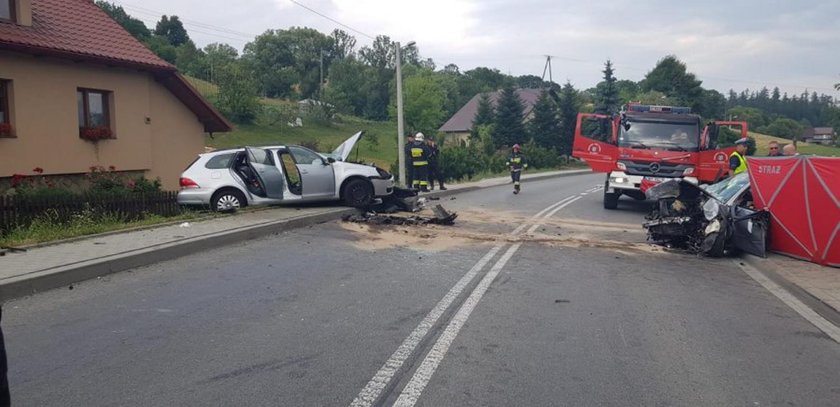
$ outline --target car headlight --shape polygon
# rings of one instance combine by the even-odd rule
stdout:
[[[704,203],[703,207],[704,216],[707,221],[711,221],[717,217],[719,213],[719,206],[718,202],[713,199],[709,199]]]
[[[624,177],[612,177],[610,182],[622,184],[628,182],[628,179]]]
[[[626,164],[622,162],[618,162],[617,164],[617,168],[620,170],[625,171],[626,169]]]
[[[693,167],[689,167],[685,169],[683,173],[683,176],[689,176],[693,174],[694,174],[695,168]]]

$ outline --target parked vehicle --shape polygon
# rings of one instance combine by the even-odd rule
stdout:
[[[377,198],[392,194],[394,187],[394,176],[383,169],[375,166],[347,162],[348,157],[364,132],[354,134],[331,153],[319,153],[304,147],[295,145],[234,148],[202,154],[184,171],[180,179],[181,188],[177,199],[180,204],[209,206],[213,211],[232,211],[250,205],[285,204],[303,202],[341,200],[348,206],[364,207],[370,204]]]
[[[742,173],[714,184],[702,187],[684,180],[673,180],[654,186],[646,192],[649,198],[658,200],[658,204],[647,218],[647,222],[643,225],[647,230],[650,241],[685,248],[693,252],[707,254],[717,258],[735,249],[759,256],[765,257],[769,217],[767,211],[755,211],[748,173]]]
[[[585,160],[594,172],[606,173],[603,204],[606,209],[615,209],[622,194],[638,200],[645,200],[645,190],[659,183],[672,179],[683,179],[696,183],[713,183],[723,178],[727,173],[728,158],[733,148],[723,149],[718,147],[718,134],[721,126],[740,127],[742,137],[747,137],[747,123],[726,121],[710,122],[704,126],[699,116],[686,107],[659,106],[628,103],[618,115],[578,113],[572,156]]]

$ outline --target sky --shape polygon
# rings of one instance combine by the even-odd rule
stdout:
[[[833,85],[840,81],[840,0],[728,0],[683,1],[645,0],[432,0],[414,1],[392,0],[152,0],[111,0],[151,27],[164,14],[179,16],[196,44],[200,46],[215,42],[227,43],[241,50],[253,37],[269,29],[285,29],[295,26],[311,27],[327,34],[338,27],[357,37],[357,49],[372,42],[371,37],[386,35],[404,44],[415,40],[423,58],[432,58],[439,68],[455,63],[462,72],[480,66],[495,68],[512,75],[543,75],[547,55],[552,55],[552,79],[560,84],[569,81],[579,89],[591,88],[601,79],[604,61],[612,60],[618,79],[641,80],[665,55],[675,55],[702,81],[704,87],[721,91],[778,87],[789,94],[815,91],[840,98]]]

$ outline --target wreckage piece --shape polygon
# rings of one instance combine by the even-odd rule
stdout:
[[[418,215],[406,216],[391,215],[372,212],[366,212],[348,215],[346,215],[341,219],[346,222],[363,223],[378,225],[413,226],[422,225],[442,225],[449,226],[454,224],[454,221],[457,217],[457,213],[447,211],[441,205],[437,205],[433,209],[435,216],[431,217]]]
[[[422,203],[419,199],[417,191],[410,189],[396,187],[393,192],[393,193],[382,198],[382,202],[371,206],[368,209],[373,212],[380,213],[393,213],[401,211],[411,212],[415,212],[422,209]]]

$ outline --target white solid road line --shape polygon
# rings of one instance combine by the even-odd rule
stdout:
[[[520,242],[509,248],[505,254],[499,259],[479,283],[440,336],[396,401],[394,406],[401,407],[413,407],[416,403],[439,365],[442,361],[451,345],[485,293],[509,260],[521,246]],[[582,198],[578,196],[573,199],[568,200],[552,210],[529,229],[527,233],[532,233],[543,225],[545,221],[567,206]]]
[[[475,277],[485,266],[506,244],[500,244],[494,247],[471,268],[449,291],[424,318],[391,356],[351,403],[351,407],[368,407],[372,405],[415,349],[449,307]],[[553,204],[534,215],[530,219],[537,219],[547,212],[570,201],[573,197],[568,197]],[[510,235],[517,235],[530,224],[524,223],[512,231]]]
[[[735,261],[743,271],[795,311],[834,340],[836,342],[840,343],[840,328],[821,316],[786,290],[767,277],[760,271],[749,265]]]

